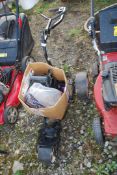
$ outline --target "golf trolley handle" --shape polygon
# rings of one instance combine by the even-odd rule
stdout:
[[[36,76],[32,75],[30,78],[31,81],[47,81],[47,78],[49,77],[45,76]]]
[[[49,70],[47,75],[39,76],[40,75],[36,76],[37,75],[31,75],[30,77],[30,81],[35,82],[36,82],[46,85],[48,87],[50,87],[52,83],[52,81],[53,77],[52,79],[52,74],[51,70]]]
[[[57,9],[53,9],[53,11],[56,11],[56,15],[54,17],[50,18],[42,14],[40,15],[49,21],[48,22],[48,23],[45,29],[45,30],[49,31],[54,28],[60,23],[61,23],[64,17],[64,15],[66,11],[66,7],[61,7]],[[52,23],[54,20],[58,20],[57,21],[52,24]]]
[[[42,14],[40,15],[42,16],[46,19],[48,20],[47,26],[46,27],[42,33],[41,38],[41,45],[43,49],[44,55],[45,58],[48,64],[52,65],[52,64],[48,57],[47,50],[46,46],[48,37],[50,35],[50,31],[56,27],[57,25],[61,23],[64,17],[66,11],[66,7],[61,7],[57,9],[54,10],[56,11],[56,15],[54,17],[50,18]]]

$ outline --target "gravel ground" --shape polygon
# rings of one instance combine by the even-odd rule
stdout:
[[[93,137],[92,126],[92,121],[95,116],[98,116],[95,106],[92,99],[92,88],[90,90],[91,99],[87,102],[78,101],[74,96],[74,101],[69,105],[68,110],[62,122],[62,126],[61,141],[59,157],[55,164],[50,166],[47,166],[38,161],[35,149],[35,147],[38,135],[38,131],[42,124],[42,117],[31,116],[20,106],[19,113],[19,120],[15,126],[4,126],[0,127],[0,148],[8,149],[9,155],[5,156],[0,155],[0,175],[68,175],[101,175],[105,174],[110,175],[113,173],[108,173],[108,169],[113,171],[117,164],[113,161],[116,161],[117,155],[116,149],[112,147],[111,143],[107,140],[105,144],[104,150],[101,150],[96,144]],[[55,1],[53,6],[66,5],[68,10],[67,11],[64,21],[51,33],[51,37],[48,41],[48,47],[49,55],[52,60],[53,64],[59,67],[63,67],[68,64],[73,77],[75,77],[75,73],[80,70],[86,70],[90,72],[91,66],[94,61],[96,57],[91,45],[91,41],[83,29],[83,25],[89,14],[89,3],[75,1],[71,3],[67,3],[63,4]],[[29,15],[32,33],[35,41],[35,46],[32,55],[39,61],[44,61],[42,52],[39,41],[40,33],[45,26],[47,21],[44,21],[40,15],[36,13],[37,7],[33,12],[34,15]],[[20,171],[13,173],[16,167],[19,167]],[[45,9],[45,13],[48,14],[46,10]],[[90,86],[92,87],[92,81]]]

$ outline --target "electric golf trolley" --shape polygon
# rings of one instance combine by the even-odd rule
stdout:
[[[60,23],[61,23],[64,17],[66,11],[66,7],[61,7],[57,9],[50,9],[55,13],[55,17],[49,18],[46,16],[42,14],[40,15],[43,17],[48,21],[47,25],[43,31],[41,37],[41,44],[43,51],[44,57],[47,63],[40,62],[29,64],[24,74],[20,92],[19,93],[19,98],[21,102],[25,108],[30,114],[44,117],[44,120],[43,125],[39,131],[39,136],[37,140],[36,150],[37,150],[38,159],[43,162],[48,164],[53,163],[54,163],[58,154],[59,143],[60,141],[61,121],[63,118],[68,105],[68,97],[66,93],[67,85],[65,74],[63,70],[56,67],[52,66],[52,63],[48,55],[47,48],[47,41],[52,29],[53,29]],[[56,100],[52,100],[58,97]]]
[[[18,97],[19,92],[21,83],[23,77],[23,73],[28,63],[34,61],[34,60],[30,55],[34,45],[34,42],[31,33],[27,17],[24,13],[19,13],[19,0],[15,0],[16,6],[16,13],[11,12],[6,10],[6,5],[4,4],[5,0],[0,0],[0,1],[3,5],[4,13],[0,14],[0,124],[8,123],[13,124],[17,121],[18,115],[17,108],[20,103]]]
[[[93,65],[92,71],[93,77],[96,80],[94,86],[94,96],[96,105],[101,117],[97,118],[94,118],[93,123],[93,128],[96,141],[99,145],[103,146],[105,138],[111,139],[115,144],[117,140],[117,4],[112,5],[101,10],[96,13],[94,13],[94,0],[91,0],[91,16],[87,21],[84,26],[86,31],[88,32],[92,39],[93,46],[98,55],[98,58]]]

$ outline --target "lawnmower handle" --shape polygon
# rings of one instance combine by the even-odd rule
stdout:
[[[91,0],[91,17],[94,17],[94,0]]]
[[[11,12],[12,13],[6,13],[0,14],[0,17],[7,16],[15,15],[16,17],[16,14]]]

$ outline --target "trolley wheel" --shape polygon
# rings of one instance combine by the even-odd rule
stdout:
[[[16,107],[14,107],[8,106],[10,107],[6,107],[4,113],[4,120],[6,124],[15,124],[17,122],[18,118],[18,112]]]
[[[75,85],[75,91],[78,97],[78,98],[83,99],[88,99],[89,95],[88,90],[88,77],[86,72],[80,72],[76,74]]]
[[[24,72],[28,64],[31,63],[36,62],[35,58],[34,58],[30,56],[27,56],[23,58],[21,64],[21,68],[22,72]]]
[[[99,66],[97,62],[95,62],[94,64],[93,62],[92,69],[92,75],[94,82],[97,77],[99,73]]]
[[[96,117],[98,118],[94,118],[93,123],[93,129],[96,142],[96,143],[102,147],[104,146],[104,137],[102,131],[101,122],[100,118]]]
[[[38,145],[37,149],[38,155],[38,159],[43,162],[49,164],[51,164],[55,162],[56,158],[55,150],[54,147],[41,147]]]

